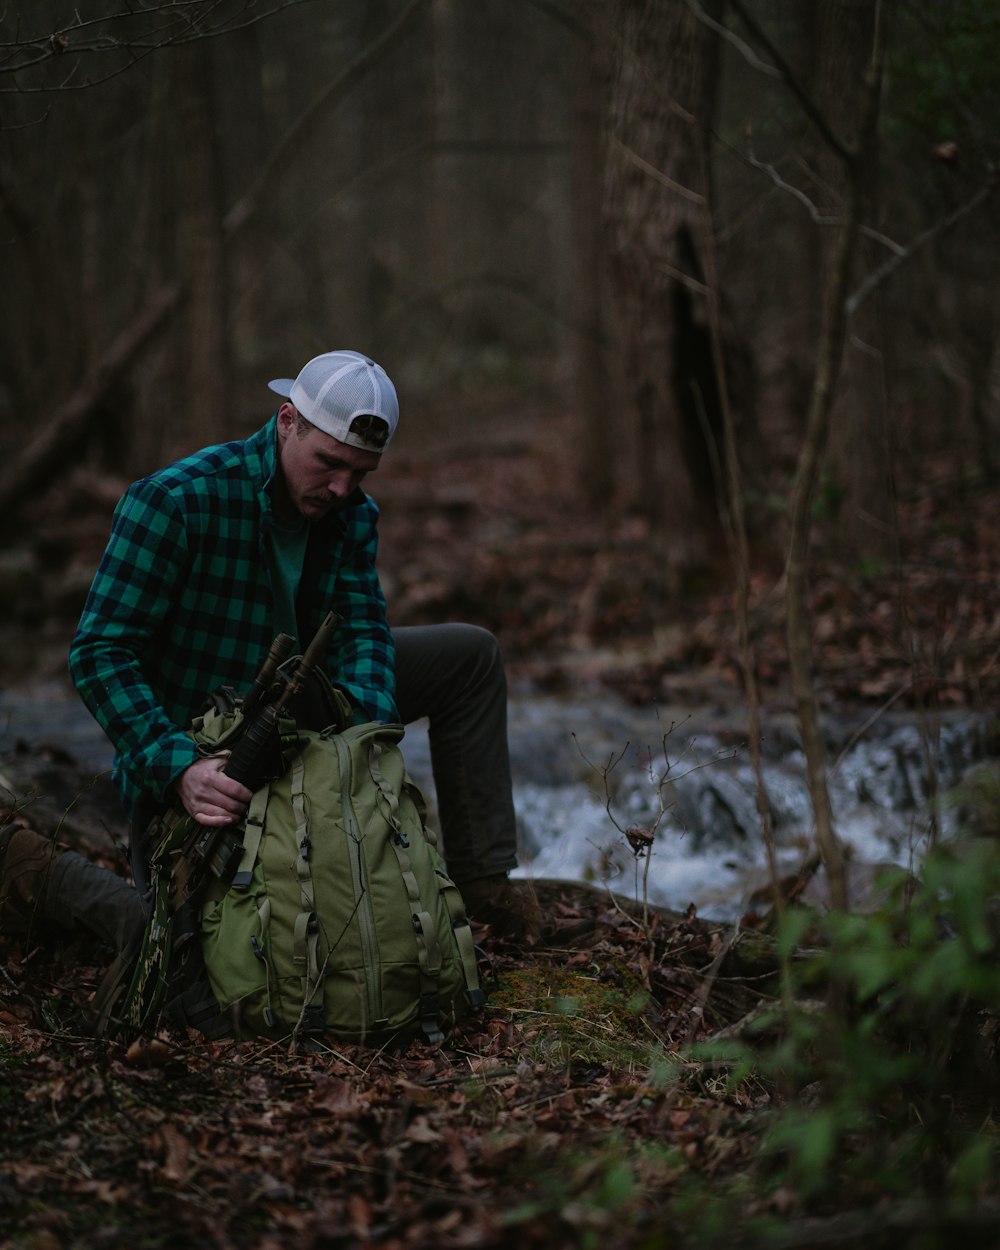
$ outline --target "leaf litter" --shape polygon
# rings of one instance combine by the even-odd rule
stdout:
[[[520,1243],[529,1248],[592,1235],[614,1246],[643,1245],[684,1178],[736,1170],[754,1156],[746,1125],[754,1100],[707,1088],[696,1065],[688,1071],[676,1048],[705,1029],[696,1009],[698,971],[713,960],[711,934],[698,934],[691,917],[663,918],[648,932],[598,890],[553,884],[538,886],[546,911],[558,915],[575,942],[524,947],[492,941],[488,930],[478,931],[490,995],[484,1012],[465,1019],[439,1047],[416,1041],[400,1052],[329,1041],[307,1054],[259,1041],[215,1041],[170,1029],[133,1044],[95,1040],[85,1029],[87,1001],[100,976],[100,964],[80,964],[57,951],[0,943],[0,957],[10,974],[0,1028],[5,1067],[0,1158],[11,1185],[0,1186],[0,1230],[15,1246],[58,1244],[261,1248],[295,1239],[296,1246],[467,1247]],[[731,1021],[749,999],[741,990],[719,1016]]]

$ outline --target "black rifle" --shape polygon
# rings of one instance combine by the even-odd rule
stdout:
[[[147,833],[152,883],[149,917],[145,928],[120,955],[104,978],[93,1005],[98,1034],[114,1028],[135,1034],[154,1025],[159,1013],[174,967],[180,965],[178,976],[183,977],[190,942],[198,930],[196,915],[197,898],[210,873],[229,885],[243,855],[242,825],[204,826],[176,807],[154,820]],[[281,717],[306,686],[342,617],[330,612],[300,660],[286,672],[283,663],[294,643],[286,634],[277,636],[261,669],[241,704],[242,718],[234,734],[223,739],[224,746],[234,745],[221,771],[254,791],[284,770],[280,746]]]
[[[242,703],[241,731],[221,771],[252,791],[281,774],[284,766],[280,752],[279,727],[282,716],[304,689],[342,618],[331,612],[325,619],[298,663],[287,673],[281,667],[295,640],[282,633],[275,638],[265,662]],[[173,866],[170,876],[170,898],[174,912],[198,891],[207,871],[225,883],[231,882],[242,857],[243,847],[240,825],[210,826],[195,823],[179,848],[172,848]]]

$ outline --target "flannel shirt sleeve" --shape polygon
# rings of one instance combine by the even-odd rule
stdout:
[[[396,723],[399,717],[395,702],[395,648],[387,620],[386,605],[376,567],[377,545],[377,507],[371,503],[368,508],[358,510],[346,536],[344,554],[337,578],[334,609],[344,618],[332,643],[328,659],[329,674],[334,682],[347,692],[362,714],[355,719]]]
[[[199,757],[189,734],[170,720],[143,674],[143,658],[170,609],[176,589],[182,582],[187,561],[186,530],[176,504],[162,487],[148,480],[135,484],[120,501],[113,520],[111,536],[92,585],[70,652],[70,673],[82,699],[107,734],[116,750],[116,775],[127,801],[143,790],[162,800],[174,779]]]

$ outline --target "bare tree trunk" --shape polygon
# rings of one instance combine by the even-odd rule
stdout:
[[[992,330],[992,347],[981,394],[975,404],[975,424],[980,443],[983,473],[988,484],[995,484],[997,478],[996,457],[993,447],[1000,429],[1000,293],[994,301],[994,314]]]
[[[184,311],[186,330],[180,344],[184,353],[177,376],[185,381],[178,414],[187,413],[187,429],[180,420],[176,433],[186,449],[226,437],[230,430],[230,397],[227,328],[227,272],[221,223],[223,214],[212,90],[213,79],[211,45],[202,42],[176,51],[177,90],[176,167],[178,174],[177,259],[180,272],[184,274],[187,299]]]
[[[172,60],[163,57],[155,62],[149,85],[144,122],[143,164],[140,183],[133,202],[126,246],[133,255],[144,257],[137,276],[137,301],[149,300],[159,288],[176,283],[183,285],[188,275],[180,274],[175,255],[174,220],[175,187],[174,164],[168,155],[173,151],[174,108],[173,95],[175,76]],[[160,338],[152,344],[143,361],[144,367],[130,378],[135,398],[126,423],[125,466],[131,476],[142,475],[169,459],[174,447],[174,426],[181,394],[177,377],[183,377],[182,348],[177,347],[182,317],[179,304]]]
[[[662,569],[667,586],[714,560],[720,537],[718,523],[719,467],[723,419],[706,310],[705,264],[700,252],[707,225],[707,189],[698,152],[698,130],[710,128],[714,100],[716,37],[682,0],[618,0],[611,6],[613,59],[605,204],[628,395],[637,431],[636,497],[663,545]],[[721,2],[702,7],[717,17]]]
[[[785,901],[780,885],[773,833],[771,806],[764,775],[762,749],[761,703],[755,650],[750,625],[750,584],[751,566],[744,484],[746,471],[739,454],[736,423],[732,405],[729,401],[730,390],[719,282],[718,259],[714,230],[709,230],[703,242],[706,271],[707,320],[711,336],[712,355],[722,409],[723,425],[720,459],[726,487],[724,503],[721,512],[724,530],[732,558],[735,582],[734,603],[742,678],[747,699],[749,751],[755,778],[755,794],[768,865],[774,910],[779,917],[784,911]],[[709,184],[708,166],[711,159],[709,144],[704,134],[699,151],[705,171],[703,182]],[[780,959],[783,990],[788,986],[788,962],[784,957]],[[710,201],[708,225],[714,221],[713,207]]]
[[[847,330],[847,301],[856,254],[864,190],[864,180],[876,134],[882,73],[885,55],[884,4],[877,0],[871,53],[861,95],[857,144],[844,151],[846,193],[841,225],[837,229],[837,245],[831,257],[824,288],[823,328],[805,435],[800,454],[792,508],[792,521],[788,559],[787,620],[788,648],[797,718],[807,761],[807,776],[817,829],[817,839],[827,873],[832,905],[845,911],[848,903],[843,851],[834,831],[826,772],[826,760],[813,681],[811,623],[809,604],[809,553],[812,512],[829,435],[831,416]]]
[[[463,103],[454,71],[460,41],[456,0],[431,0],[430,65],[428,147],[426,182],[427,206],[425,217],[424,263],[421,278],[426,291],[448,291],[458,271],[457,256],[461,251],[462,201],[459,163],[451,142],[458,130]],[[446,308],[442,300],[435,309],[435,316],[440,316]]]
[[[606,246],[601,217],[601,175],[604,165],[601,138],[601,119],[598,107],[601,85],[592,27],[588,23],[575,40],[573,180],[574,265],[573,364],[575,403],[581,437],[579,471],[581,484],[591,504],[606,510],[615,488],[613,448],[621,440],[611,437],[614,425],[625,425],[612,411],[606,360],[605,275]]]
[[[781,366],[777,372],[780,398],[786,405],[791,418],[791,426],[798,436],[805,425],[815,366],[815,347],[820,335],[821,299],[817,297],[818,278],[823,266],[823,232],[799,205],[792,205],[792,212],[785,207],[785,228],[791,238],[783,254],[788,281],[787,302],[779,312],[783,317],[781,328]],[[816,82],[821,49],[820,24],[821,8],[815,3],[802,4],[800,0],[781,0],[782,17],[792,32],[789,65],[799,80],[808,83]],[[808,167],[816,167],[821,140],[805,125],[800,140],[803,163]],[[807,193],[810,198],[815,198],[815,184],[809,183]]]
[[[857,567],[894,561],[898,554],[892,487],[884,333],[880,297],[868,299],[851,319],[844,352],[843,371],[831,415],[830,465],[836,521],[830,532],[834,549]],[[816,6],[817,68],[817,100],[832,126],[856,145],[857,99],[873,40],[874,6],[849,0],[824,0]],[[858,176],[862,214],[867,224],[876,224],[879,174],[876,144],[866,151],[856,150],[855,160],[864,166],[856,173],[847,173],[847,181]],[[851,187],[846,187],[843,166],[836,155],[828,151],[820,163],[824,186],[832,198],[824,208],[824,216],[836,217],[850,210]],[[870,238],[857,248],[851,263],[854,278],[874,268],[881,258]],[[828,247],[827,266],[836,263],[837,246]]]

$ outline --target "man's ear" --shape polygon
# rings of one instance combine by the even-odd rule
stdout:
[[[277,415],[278,421],[278,430],[280,435],[285,436],[289,435],[293,430],[297,417],[297,411],[291,403],[286,401],[279,407]]]

